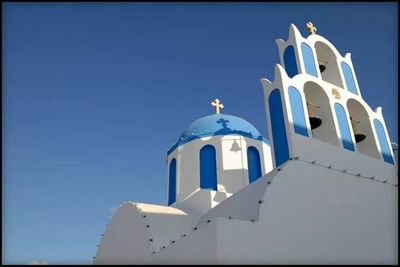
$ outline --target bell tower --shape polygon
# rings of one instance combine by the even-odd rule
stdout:
[[[393,154],[381,107],[372,110],[362,97],[352,62],[350,52],[343,57],[328,40],[316,33],[318,29],[309,21],[306,25],[310,35],[304,39],[294,24],[290,24],[288,40],[276,39],[281,63],[275,65],[275,76],[272,82],[262,77],[261,81],[264,91],[268,129],[272,152],[274,167],[278,167],[290,159],[301,159],[311,162],[317,162],[346,171],[352,171],[358,174],[362,172],[380,176],[391,176],[397,172],[397,168]],[[372,168],[385,169],[385,174],[378,172]]]

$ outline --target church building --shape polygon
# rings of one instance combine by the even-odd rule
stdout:
[[[398,170],[381,107],[374,110],[364,101],[357,79],[350,52],[342,56],[332,43],[318,34],[315,26],[309,21],[306,26],[310,34],[306,37],[302,36],[294,24],[290,24],[288,40],[276,39],[281,63],[276,65],[274,80],[260,79],[264,94],[268,133],[266,138],[246,119],[223,113],[223,104],[217,98],[211,103],[216,113],[196,120],[187,127],[167,152],[167,189],[168,200],[165,206],[127,201],[120,205],[101,237],[93,263],[100,264],[398,264]]]

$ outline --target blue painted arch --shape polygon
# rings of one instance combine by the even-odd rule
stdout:
[[[349,91],[357,95],[358,94],[357,89],[356,83],[351,69],[349,65],[347,63],[343,62],[341,62],[341,66],[345,81],[348,91]]]
[[[285,68],[287,75],[291,78],[298,74],[298,70],[297,65],[295,51],[293,47],[293,46],[290,45],[285,49],[283,59],[284,57],[284,62]]]
[[[301,94],[300,93],[295,87],[291,86],[288,89],[290,104],[294,129],[295,133],[308,137],[308,132],[303,105],[302,100]]]
[[[310,46],[305,43],[303,43],[302,42],[301,47],[303,58],[303,62],[305,67],[306,73],[307,73],[316,77],[318,77],[313,51]]]
[[[249,183],[253,182],[262,176],[261,167],[260,155],[256,147],[250,146],[247,150],[248,169]]]
[[[169,187],[168,201],[168,205],[175,203],[176,199],[176,166],[177,168],[176,160],[177,159],[173,158],[170,163],[169,168]]]
[[[387,140],[383,125],[382,124],[379,120],[375,119],[374,120],[374,125],[376,133],[381,150],[382,156],[384,161],[388,163],[394,164],[393,158],[390,151],[390,147],[387,141]]]
[[[337,103],[335,103],[335,110],[338,124],[341,135],[342,143],[344,148],[350,150],[350,151],[354,151],[354,147],[351,135],[351,132],[348,124],[347,117],[345,110],[341,104]]]
[[[289,158],[289,151],[287,138],[285,124],[284,115],[282,107],[281,95],[279,89],[274,89],[271,93],[268,100],[269,104],[270,113],[271,127],[273,139],[273,144],[275,160],[275,166],[277,167],[286,162]]]
[[[217,189],[217,174],[216,155],[216,151],[213,145],[205,145],[200,151],[200,188],[205,189],[211,189],[216,191]]]

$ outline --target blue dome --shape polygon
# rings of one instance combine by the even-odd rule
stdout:
[[[178,141],[168,150],[167,154],[169,154],[173,151],[179,146],[183,144],[199,138],[207,136],[224,135],[231,135],[229,134],[239,135],[258,140],[268,143],[268,142],[259,132],[254,126],[247,121],[241,118],[235,116],[223,114],[215,114],[203,117],[193,122],[181,135]]]

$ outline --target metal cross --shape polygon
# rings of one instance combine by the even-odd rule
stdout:
[[[317,28],[314,26],[312,22],[308,22],[306,25],[307,28],[311,34],[315,34],[317,32]]]
[[[224,107],[222,103],[221,104],[219,99],[215,99],[212,103],[211,101],[211,105],[215,107],[216,108],[216,112],[217,114],[220,113],[220,109],[223,109]]]

